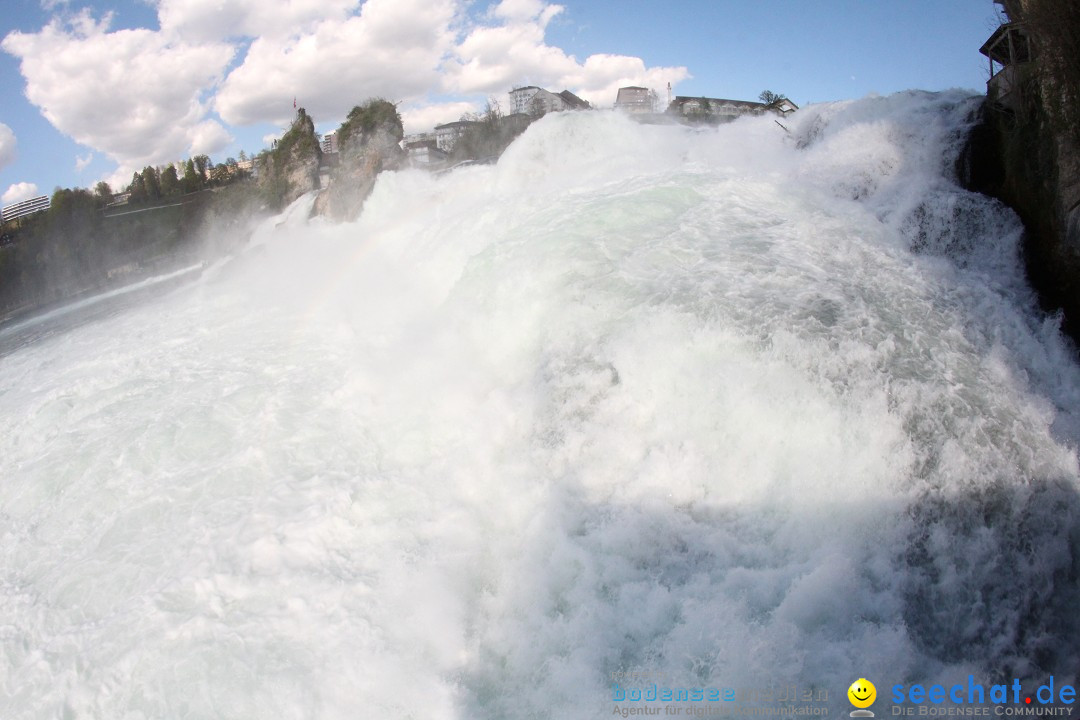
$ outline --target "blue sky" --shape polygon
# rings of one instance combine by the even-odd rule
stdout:
[[[76,0],[9,0],[0,21],[0,192],[5,203],[59,186],[90,186],[104,178],[119,188],[144,164],[162,165],[203,151],[216,161],[263,148],[289,122],[294,97],[311,112],[321,132],[334,130],[350,107],[373,95],[398,101],[410,133],[480,108],[488,97],[499,99],[514,85],[537,84],[555,90],[570,89],[601,107],[610,107],[620,84],[650,85],[663,97],[670,81],[676,94],[753,99],[764,89],[785,93],[800,105],[910,89],[985,88],[986,64],[977,50],[995,25],[997,7],[989,0],[673,0],[665,3],[628,0],[503,0],[491,3],[460,0],[119,0],[85,3]]]

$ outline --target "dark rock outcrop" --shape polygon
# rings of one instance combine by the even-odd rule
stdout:
[[[258,157],[258,185],[268,205],[275,210],[286,206],[304,194],[320,187],[319,170],[322,159],[322,154],[312,119],[301,107],[290,128],[277,142],[274,148]]]
[[[1046,311],[1063,311],[1065,328],[1074,339],[1080,339],[1080,208],[1068,181],[1069,177],[1078,177],[1067,152],[1063,153],[1055,134],[1045,118],[1036,113],[1026,117],[1000,112],[987,101],[980,110],[981,116],[960,159],[959,175],[967,188],[1000,199],[1016,211],[1025,225],[1023,247],[1026,272]]]
[[[331,170],[329,187],[317,199],[314,212],[339,221],[349,221],[358,217],[365,201],[375,185],[377,175],[384,170],[395,170],[403,165],[406,155],[400,146],[403,135],[403,124],[394,104],[382,99],[375,99],[353,109],[337,132],[338,151],[337,164]]]

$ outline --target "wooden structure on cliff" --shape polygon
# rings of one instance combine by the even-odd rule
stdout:
[[[1024,23],[1010,22],[999,26],[981,48],[980,52],[989,59],[990,78],[987,83],[988,96],[994,105],[1015,113],[1020,110],[1023,100],[1022,65],[1029,62],[1032,57],[1032,49]]]

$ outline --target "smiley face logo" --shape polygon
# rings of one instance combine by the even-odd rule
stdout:
[[[864,709],[873,704],[876,699],[876,688],[872,683],[864,678],[860,678],[851,685],[848,690],[848,697],[850,702],[857,708]]]

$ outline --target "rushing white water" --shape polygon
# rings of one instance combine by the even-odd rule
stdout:
[[[10,351],[0,361],[0,716],[6,718],[479,718],[611,716],[613,672],[649,671],[670,686],[757,688],[795,684],[827,691],[834,715],[850,710],[843,692],[858,677],[874,678],[882,698],[893,683],[1069,679],[1078,667],[1080,373],[1054,322],[1039,316],[1021,275],[1018,220],[996,202],[960,190],[950,173],[974,101],[964,94],[907,94],[805,108],[780,126],[766,117],[703,131],[639,125],[612,113],[562,114],[536,124],[494,165],[435,177],[412,171],[382,176],[358,223],[338,226],[301,219],[310,200],[262,229],[249,251],[188,287]]]

